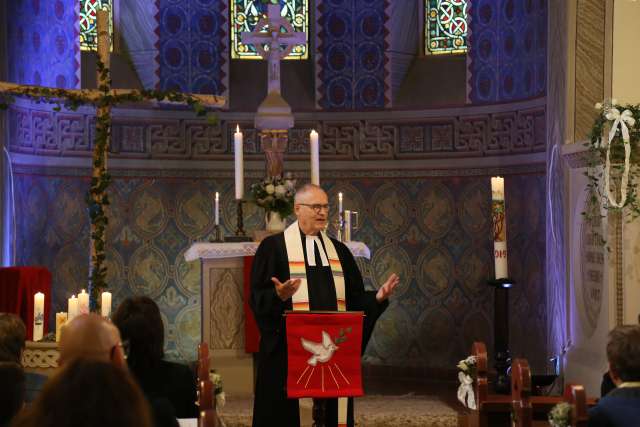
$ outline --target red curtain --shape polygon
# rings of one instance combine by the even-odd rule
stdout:
[[[27,339],[30,340],[33,336],[33,323],[34,297],[35,293],[40,292],[44,293],[45,297],[44,324],[44,335],[49,331],[49,321],[52,297],[51,290],[51,273],[44,267],[5,267],[0,269],[0,312],[6,312],[13,313],[21,317],[25,324],[27,329]]]

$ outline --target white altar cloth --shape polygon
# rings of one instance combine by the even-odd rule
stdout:
[[[239,242],[219,243],[195,242],[185,253],[185,260],[189,262],[201,259],[216,259],[254,256],[259,244],[255,242]],[[354,241],[345,242],[345,244],[356,258],[362,257],[370,260],[370,250],[364,242]]]

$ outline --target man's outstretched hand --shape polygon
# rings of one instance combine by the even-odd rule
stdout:
[[[275,289],[278,296],[282,301],[285,301],[293,296],[298,289],[301,283],[301,279],[297,279],[293,280],[290,279],[282,283],[275,277],[270,278],[275,285]]]
[[[380,303],[387,299],[393,292],[396,287],[399,283],[399,278],[396,273],[392,273],[387,280],[381,287],[378,291],[376,295],[376,300]]]

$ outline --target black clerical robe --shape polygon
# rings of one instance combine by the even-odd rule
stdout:
[[[271,278],[275,277],[283,283],[290,278],[284,232],[270,236],[262,241],[256,252],[251,277],[251,290],[250,305],[254,313],[261,335],[258,360],[253,417],[253,427],[296,427],[300,425],[298,399],[287,399],[286,387],[287,371],[287,352],[284,310],[292,310],[292,299],[283,302],[277,295]],[[389,302],[378,303],[375,297],[376,291],[365,291],[362,277],[351,252],[342,242],[332,239],[342,266],[345,282],[346,310],[365,312],[363,336],[363,352],[376,321],[387,306]],[[337,310],[336,294],[330,267],[323,267],[318,249],[314,243],[316,266],[308,266],[306,248],[304,251],[310,307],[311,310]],[[337,399],[328,399],[327,412],[327,426],[337,426]],[[350,399],[348,413],[348,426],[354,426],[352,398]],[[304,247],[305,237],[301,232]]]

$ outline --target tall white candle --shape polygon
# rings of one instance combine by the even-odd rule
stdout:
[[[342,214],[343,208],[343,194],[344,193],[340,192],[338,194],[338,213],[341,214]]]
[[[101,313],[102,317],[109,317],[110,315],[112,303],[112,295],[110,292],[106,291],[102,293],[101,298]]]
[[[87,294],[83,288],[80,293],[78,295],[78,313],[79,315],[84,314],[88,314],[89,312],[89,297],[88,292]]]
[[[67,313],[63,312],[59,312],[57,313],[56,314],[56,342],[59,342],[62,328],[66,322],[67,320]]]
[[[215,195],[215,202],[214,211],[215,225],[219,225],[219,192],[216,192]]]
[[[67,320],[70,321],[78,315],[78,298],[74,295],[72,295],[72,297],[68,299],[68,315]]]
[[[507,255],[506,226],[505,194],[504,189],[504,178],[500,177],[491,177],[492,202],[491,206],[492,214],[494,237],[494,250],[495,272],[495,279],[508,278]]]
[[[316,185],[320,185],[319,174],[319,148],[318,133],[313,129],[310,134],[310,141],[311,163],[311,183]]]
[[[242,199],[244,196],[243,171],[243,135],[239,129],[239,125],[237,125],[236,131],[234,134],[234,149],[235,171],[235,199]]]
[[[45,294],[39,292],[34,295],[34,309],[33,316],[34,314],[33,333],[33,341],[38,341],[43,338],[44,326],[44,306]]]

